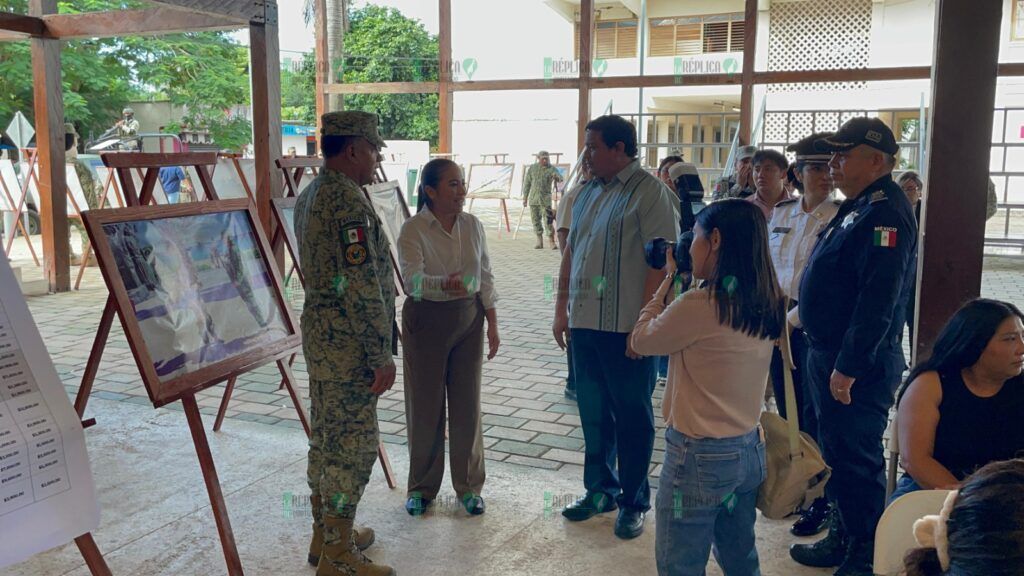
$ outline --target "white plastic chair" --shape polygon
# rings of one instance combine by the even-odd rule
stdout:
[[[903,560],[907,552],[917,546],[913,533],[913,523],[927,514],[939,514],[949,491],[944,490],[922,490],[909,493],[897,499],[885,510],[878,524],[876,531],[874,554],[874,574],[882,576],[894,576],[900,574],[903,568]]]

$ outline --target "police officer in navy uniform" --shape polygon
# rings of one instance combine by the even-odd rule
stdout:
[[[917,244],[917,227],[909,201],[891,175],[899,149],[891,130],[878,119],[860,117],[846,122],[835,135],[815,142],[817,150],[833,153],[828,167],[835,183],[847,197],[816,243],[800,285],[798,315],[810,344],[805,367],[812,399],[819,416],[819,438],[825,460],[834,469],[826,490],[838,511],[826,538],[816,543],[793,545],[790,556],[801,564],[819,567],[838,567],[835,576],[871,576],[875,528],[884,508],[885,488],[882,438],[905,364],[901,343],[905,309],[914,272],[912,267]]]

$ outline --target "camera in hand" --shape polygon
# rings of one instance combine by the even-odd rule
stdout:
[[[653,269],[662,269],[666,262],[666,248],[671,246],[671,254],[675,261],[678,274],[688,274],[692,272],[692,263],[689,252],[693,239],[693,228],[695,224],[694,204],[701,208],[704,190],[695,165],[685,162],[680,162],[671,166],[669,173],[675,185],[680,201],[680,236],[674,243],[663,238],[656,238],[645,245],[645,256],[647,264]]]

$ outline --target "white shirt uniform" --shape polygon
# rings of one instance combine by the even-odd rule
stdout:
[[[827,199],[810,212],[805,211],[803,200],[798,197],[778,203],[775,207],[768,225],[769,241],[769,249],[780,286],[792,300],[797,297],[803,272],[820,233],[832,219],[839,209],[839,202]]]
[[[447,232],[428,207],[406,220],[402,227],[398,241],[399,263],[406,291],[413,298],[435,301],[445,301],[459,299],[445,293],[442,288],[445,278],[458,271],[462,276],[470,298],[479,292],[484,309],[494,308],[498,298],[491,269],[484,227],[474,215],[464,212],[459,214],[451,233]]]

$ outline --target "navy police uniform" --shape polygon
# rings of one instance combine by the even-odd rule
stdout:
[[[891,406],[905,366],[901,343],[906,304],[912,284],[918,233],[910,202],[890,175],[882,176],[855,197],[844,201],[830,224],[822,231],[809,260],[799,290],[799,314],[810,345],[805,372],[820,423],[819,437],[825,460],[834,469],[827,488],[829,499],[836,503],[850,541],[870,547],[885,501],[884,462],[882,440]],[[826,149],[848,149],[863,143],[887,152],[896,145],[891,132],[876,120],[858,123],[852,140],[846,126],[832,139],[823,140]],[[845,406],[832,397],[829,380],[834,370],[856,379],[851,391],[852,403]]]

